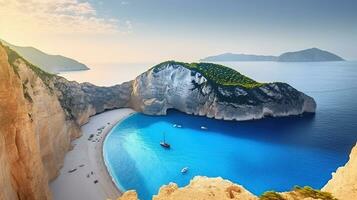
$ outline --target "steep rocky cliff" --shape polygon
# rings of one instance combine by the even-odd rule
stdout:
[[[39,133],[35,131],[37,128],[31,116],[31,107],[26,98],[22,82],[18,74],[10,65],[8,61],[8,56],[4,48],[0,46],[0,124],[0,199],[8,200],[19,199],[50,199],[50,194],[48,184],[48,177],[43,165],[40,148]]]
[[[0,199],[38,199],[38,200],[51,198],[48,186],[48,182],[57,176],[58,171],[62,166],[65,154],[70,148],[70,141],[80,135],[80,126],[88,121],[89,117],[99,112],[111,109],[127,106],[131,91],[131,84],[127,83],[108,88],[95,86],[88,83],[82,84],[70,82],[63,78],[45,72],[29,63],[15,52],[0,44],[0,146]]]
[[[66,112],[68,117],[75,120],[77,124],[81,125],[87,122],[89,117],[95,114],[100,113],[106,110],[125,107],[129,107],[130,103],[130,99],[132,90],[132,86],[131,82],[127,82],[120,85],[116,85],[111,87],[99,87],[89,83],[84,83],[80,84],[74,81],[70,82],[63,78],[58,76],[54,76],[51,80],[54,86],[56,94],[62,106]]]
[[[231,69],[218,65],[205,63],[191,64],[170,61],[159,64],[139,76],[134,80],[131,104],[133,108],[147,114],[156,115],[165,115],[167,110],[173,108],[189,114],[193,114],[227,120],[242,120],[259,119],[265,116],[280,116],[297,115],[307,112],[315,112],[316,104],[312,98],[298,91],[286,83],[272,83],[262,84],[248,78]],[[210,77],[213,73],[214,77]]]

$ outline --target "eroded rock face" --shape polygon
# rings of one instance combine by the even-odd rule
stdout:
[[[67,115],[70,118],[75,120],[77,124],[81,125],[87,122],[90,116],[103,112],[106,110],[114,109],[118,108],[129,107],[130,102],[130,98],[132,90],[132,82],[127,82],[122,84],[109,87],[101,87],[88,83],[84,83],[80,84],[74,81],[69,81],[61,77],[55,76],[52,80],[57,96],[60,101],[62,106],[67,113]]]
[[[31,110],[25,98],[21,80],[14,70],[9,64],[7,54],[4,48],[0,45],[0,122],[0,199],[7,199],[11,200],[16,199],[34,199],[39,200],[46,199],[50,199],[50,193],[48,185],[48,178],[41,157],[39,136],[30,114]]]
[[[233,183],[227,180],[220,178],[214,178],[200,177],[198,176],[193,178],[187,186],[182,188],[178,188],[176,184],[172,183],[168,185],[161,187],[158,194],[153,196],[153,200],[180,200],[184,199],[207,200],[232,200],[230,199],[253,200],[258,199],[255,195],[251,194],[251,193],[241,186]]]
[[[19,59],[15,64],[18,68],[17,72],[22,83],[22,87],[26,101],[27,106],[29,109],[28,114],[35,129],[35,133],[38,139],[40,146],[40,151],[45,170],[46,170],[48,178],[51,180],[56,177],[59,170],[62,167],[65,154],[69,149],[71,140],[80,136],[80,130],[78,125],[72,120],[68,120],[64,111],[57,97],[53,92],[51,84],[47,86],[39,76],[32,70],[31,70],[23,60]]]
[[[356,144],[351,151],[349,160],[346,164],[346,165],[338,168],[336,172],[337,173],[333,173],[333,178],[324,186],[322,190],[325,191],[332,193],[336,198],[343,200],[353,200],[357,199],[357,144]]]
[[[265,84],[259,87],[249,89],[237,86],[225,86],[213,84],[200,74],[179,64],[169,64],[165,63],[158,69],[153,68],[137,77],[133,83],[133,88],[131,104],[133,108],[146,114],[153,115],[162,115],[166,114],[167,110],[173,108],[186,113],[204,116],[212,118],[228,120],[242,120],[259,119],[265,116],[272,116],[276,117],[280,116],[297,115],[307,112],[315,112],[316,104],[312,98],[298,91],[289,85],[284,83],[273,83]]]

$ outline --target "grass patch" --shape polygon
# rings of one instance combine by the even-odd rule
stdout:
[[[293,190],[298,193],[305,197],[305,198],[310,197],[315,199],[330,200],[337,200],[337,198],[334,198],[331,193],[325,192],[318,190],[316,190],[308,186],[303,187],[297,186],[295,186]]]
[[[238,86],[243,87],[248,89],[262,86],[265,83],[260,83],[241,74],[235,70],[225,66],[217,64],[209,63],[188,63],[172,61],[167,61],[157,65],[152,68],[155,70],[160,70],[169,64],[172,65],[180,65],[184,67],[197,72],[203,75],[207,80],[212,82],[218,85],[227,86]]]
[[[285,198],[284,198],[278,193],[274,191],[268,191],[266,192],[259,197],[259,200],[285,200]]]

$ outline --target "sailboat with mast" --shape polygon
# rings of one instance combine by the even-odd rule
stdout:
[[[160,144],[163,148],[170,149],[170,144],[166,142],[165,131],[163,134],[163,141],[160,142]]]

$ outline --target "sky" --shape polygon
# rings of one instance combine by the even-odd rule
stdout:
[[[74,58],[87,64],[94,63],[124,63],[157,62],[168,60],[176,60],[188,62],[193,62],[207,56],[228,52],[237,53],[272,55],[278,55],[287,51],[292,51],[315,47],[330,51],[350,60],[357,60],[357,0],[351,0],[95,0],[0,0],[0,38],[18,46],[32,46],[51,54],[59,54]]]

